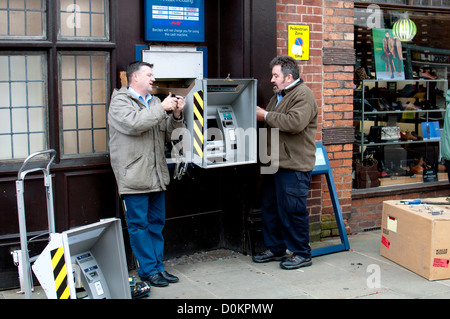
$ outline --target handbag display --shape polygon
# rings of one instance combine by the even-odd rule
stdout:
[[[396,126],[387,126],[381,128],[381,140],[385,140],[390,141],[395,140],[399,140],[401,136],[400,133],[400,127]]]

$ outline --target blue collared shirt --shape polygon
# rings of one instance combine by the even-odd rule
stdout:
[[[277,93],[277,105],[276,103],[275,109],[283,98],[285,94]],[[284,89],[287,89],[293,86],[298,83],[301,79],[299,78],[296,80]],[[266,113],[264,117],[265,120],[266,118],[268,113]]]
[[[128,87],[128,89],[133,96],[138,99],[142,102],[143,102],[146,107],[149,108],[149,103],[153,98],[154,97],[150,94],[148,94],[145,98],[138,94],[135,90],[130,87]]]

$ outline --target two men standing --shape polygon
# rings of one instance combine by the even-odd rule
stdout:
[[[165,190],[170,181],[169,173],[164,153],[165,142],[170,140],[171,133],[177,128],[182,128],[183,115],[182,111],[186,104],[183,97],[170,95],[162,101],[157,97],[151,95],[155,79],[153,75],[153,65],[143,62],[134,62],[128,67],[127,76],[129,86],[113,92],[107,120],[110,128],[110,150],[111,162],[120,195],[124,201],[131,246],[139,264],[138,273],[141,279],[155,286],[163,287],[178,281],[177,277],[170,274],[164,269],[164,239],[162,233],[165,222]],[[315,138],[317,129],[318,107],[312,92],[299,77],[299,69],[295,60],[287,56],[279,56],[270,63],[275,94],[266,109],[257,108],[257,120],[263,122],[268,131],[267,150],[276,149],[279,153],[278,171],[274,174],[264,176],[264,185],[262,207],[264,240],[267,251],[252,257],[255,262],[281,261],[280,266],[284,269],[293,269],[311,265],[311,250],[309,244],[309,216],[306,205],[311,175],[315,162]],[[278,145],[271,145],[270,129],[279,129],[279,138]],[[293,253],[286,257],[286,249]]]

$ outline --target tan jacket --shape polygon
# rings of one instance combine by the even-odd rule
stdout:
[[[115,175],[120,195],[156,192],[165,190],[170,181],[170,177],[165,156],[165,142],[170,140],[171,133],[174,129],[182,126],[182,120],[175,120],[172,115],[167,115],[162,106],[159,98],[153,97],[148,108],[131,94],[125,86],[121,89],[113,92],[109,109],[108,118],[110,141],[109,141],[111,165]]]
[[[313,92],[302,82],[301,82],[288,89],[284,90],[285,96],[276,107],[277,95],[273,96],[266,109],[269,112],[266,117],[265,124],[265,128],[279,128],[279,144],[271,146],[270,129],[268,133],[267,154],[270,154],[271,147],[278,147],[279,153],[279,168],[289,169],[297,171],[308,172],[313,170],[315,166],[315,157],[316,147],[315,140],[318,123],[318,107]]]

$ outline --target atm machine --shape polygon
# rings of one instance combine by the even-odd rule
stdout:
[[[173,134],[172,138],[176,140],[181,136],[184,161],[206,169],[237,165],[257,163],[257,132],[256,119],[257,79],[204,79],[204,52],[192,47],[181,47],[151,46],[142,52],[143,61],[153,64],[153,69],[156,80],[153,94],[160,95],[162,99],[170,93],[185,97],[186,105],[184,110],[185,128]],[[168,157],[168,164],[176,163],[173,150]]]

